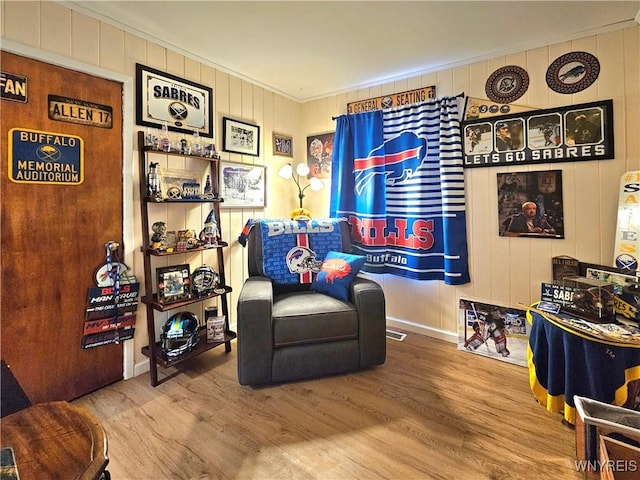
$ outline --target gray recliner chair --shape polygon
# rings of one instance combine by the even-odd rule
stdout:
[[[372,280],[357,276],[351,284],[348,302],[311,290],[309,284],[283,285],[277,284],[263,275],[262,238],[261,229],[253,227],[248,234],[248,266],[249,276],[241,290],[237,306],[237,326],[238,378],[241,385],[257,385],[298,380],[347,372],[383,364],[386,357],[386,333],[385,300],[381,286]],[[350,253],[351,246],[348,222],[340,221],[343,252]]]

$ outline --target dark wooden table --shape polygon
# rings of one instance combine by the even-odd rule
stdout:
[[[3,418],[0,423],[1,448],[11,447],[14,451],[16,465],[21,480],[40,479],[98,479],[102,477],[108,463],[106,435],[99,421],[87,411],[67,402],[52,402],[32,406]]]

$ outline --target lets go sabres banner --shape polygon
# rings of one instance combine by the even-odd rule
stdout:
[[[338,117],[332,163],[331,217],[347,217],[350,223],[354,253],[366,256],[364,271],[380,274],[386,273],[421,280],[443,280],[448,284],[463,284],[469,282],[464,189],[464,180],[458,99],[451,97],[432,100],[416,105]]]

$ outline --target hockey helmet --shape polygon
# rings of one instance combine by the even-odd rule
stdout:
[[[170,317],[165,324],[161,336],[161,348],[162,352],[166,358],[174,358],[182,355],[192,350],[198,342],[199,338],[198,329],[199,321],[195,314],[188,311],[184,311],[175,314]]]
[[[206,265],[202,265],[194,270],[192,274],[192,292],[198,297],[203,297],[209,295],[214,289],[218,287],[220,278],[217,272],[212,268]]]

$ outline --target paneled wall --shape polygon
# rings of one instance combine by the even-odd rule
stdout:
[[[233,76],[54,3],[48,2],[1,2],[1,38],[50,54],[134,78],[136,62],[210,86],[214,89],[216,141],[220,145],[221,116],[229,116],[261,125],[260,157],[221,153],[224,160],[267,165],[267,209],[223,209],[221,226],[224,237],[232,245],[227,250],[226,278],[234,290],[230,298],[230,321],[235,324],[235,309],[238,293],[246,276],[245,251],[235,240],[249,217],[285,217],[297,204],[295,186],[277,177],[277,171],[287,158],[272,155],[271,136],[273,131],[294,136],[294,162],[305,161],[306,136],[335,130],[334,116],[346,113],[347,102],[434,85],[438,96],[464,94],[484,98],[484,85],[489,75],[499,67],[514,64],[525,68],[530,76],[530,88],[516,103],[545,108],[612,98],[614,102],[615,145],[616,156],[614,160],[471,169],[465,172],[471,283],[458,288],[436,281],[417,282],[390,276],[375,277],[384,285],[390,325],[450,340],[455,340],[458,298],[467,298],[502,304],[530,303],[539,297],[540,283],[551,279],[551,256],[570,255],[587,262],[612,264],[619,178],[624,171],[640,169],[640,30],[637,26],[444,70],[300,104]],[[562,169],[563,175],[566,238],[561,241],[498,237],[496,175],[502,172],[544,170]],[[544,80],[547,67],[557,56],[576,50],[587,51],[597,56],[601,64],[601,73],[595,84],[577,95],[561,95],[549,90]],[[127,246],[134,273],[142,278],[141,237],[139,222],[137,151],[135,145],[135,110],[125,115],[134,148],[132,159],[132,207],[125,214],[127,226],[133,233],[133,245]],[[171,229],[192,228],[206,212],[188,211],[168,211],[158,213]],[[307,197],[304,202],[316,217],[328,215],[330,189],[326,188]],[[140,309],[138,327],[134,341],[134,360],[143,369],[147,360],[138,352],[147,343],[144,311]],[[195,266],[201,259],[188,258]]]
[[[469,168],[465,173],[471,283],[459,287],[449,286],[437,281],[414,281],[386,275],[378,278],[384,284],[389,324],[451,340],[455,338],[458,299],[465,298],[505,305],[528,304],[539,299],[541,282],[551,281],[551,257],[559,255],[569,255],[585,262],[612,265],[616,223],[619,179],[624,171],[640,169],[640,27],[628,28],[513,54],[314,101],[303,105],[302,116],[309,131],[335,129],[330,117],[345,114],[348,102],[434,85],[438,96],[456,95],[462,92],[473,97],[486,98],[485,83],[490,74],[502,66],[516,65],[525,69],[531,78],[527,93],[514,103],[540,108],[549,108],[613,98],[615,141],[615,160],[555,163],[510,167]],[[565,239],[557,240],[499,237],[498,233],[496,173],[562,169],[565,213]],[[596,56],[602,65],[598,80],[587,89],[572,95],[559,94],[548,88],[545,79],[546,69],[558,56],[573,51],[586,51]]]
[[[234,289],[229,298],[230,322],[234,324],[237,299],[246,275],[246,251],[236,240],[248,218],[287,216],[297,205],[297,191],[292,183],[277,177],[278,168],[292,159],[272,155],[272,131],[293,135],[294,161],[305,158],[305,129],[300,120],[301,105],[248,82],[206,65],[55,3],[43,1],[39,2],[0,2],[1,33],[4,49],[9,42],[38,51],[41,60],[56,59],[50,63],[68,63],[63,59],[69,59],[70,69],[79,64],[135,78],[135,64],[140,63],[212,87],[214,92],[214,134],[219,151],[222,147],[220,134],[223,116],[239,119],[261,126],[260,155],[256,157],[221,152],[222,160],[267,166],[267,209],[222,208],[220,229],[231,246],[225,250],[227,283]],[[131,198],[125,215],[125,228],[132,232],[132,245],[125,245],[128,266],[133,269],[139,280],[143,280],[143,263],[140,247],[142,241],[140,226],[138,154],[135,134],[142,128],[135,125],[135,108],[125,114],[125,132],[129,134],[133,152],[129,155],[131,178],[125,178]],[[208,212],[207,206],[201,210],[173,205],[169,208],[160,206],[152,221],[165,221],[170,230],[190,228],[199,230]],[[138,320],[133,348],[134,363],[138,366],[136,373],[147,368],[147,360],[140,352],[142,346],[147,345],[145,309],[141,307],[138,311]],[[189,262],[193,269],[203,263],[212,264],[214,256],[209,254],[191,255],[183,257],[171,257],[171,263]],[[85,295],[91,279],[85,278],[79,286],[81,295]],[[189,308],[201,316],[205,304]],[[183,167],[172,162],[172,168],[189,168],[189,159]],[[86,259],[97,264],[105,259]]]

